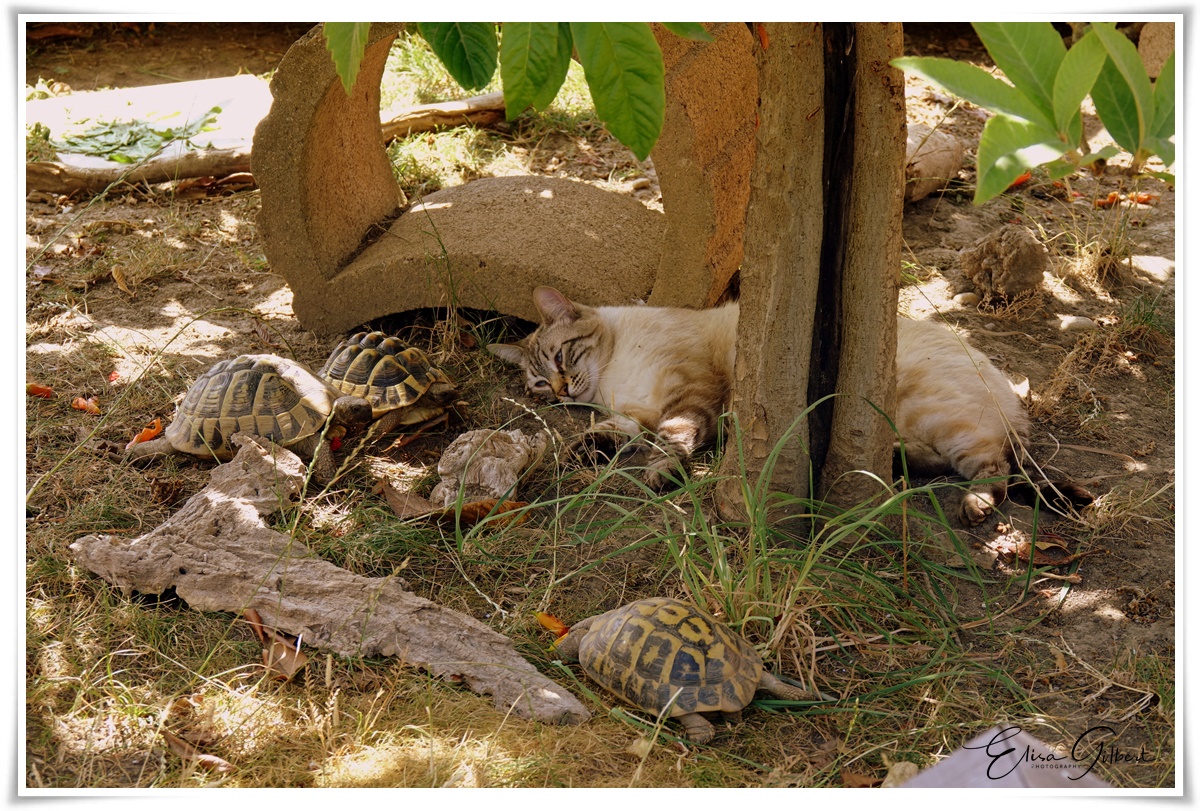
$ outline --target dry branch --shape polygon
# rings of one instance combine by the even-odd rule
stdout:
[[[460,678],[476,692],[491,694],[500,710],[550,723],[582,723],[590,714],[570,692],[543,676],[515,650],[511,641],[470,617],[411,594],[397,579],[358,576],[319,558],[294,539],[268,528],[262,519],[292,502],[302,488],[304,468],[295,454],[251,437],[237,436],[241,449],[232,461],[213,470],[210,483],[164,523],[139,539],[89,534],[70,546],[79,563],[124,591],[158,595],[170,587],[195,610],[237,613],[254,608],[269,626],[300,637],[303,643],[345,656],[395,656],[440,676]]]
[[[416,133],[469,124],[476,126],[491,126],[503,120],[506,115],[502,91],[461,100],[415,106],[403,110],[381,125],[385,143]]]
[[[245,148],[186,151],[149,161],[139,167],[113,162],[103,166],[86,166],[69,162],[38,161],[26,163],[26,194],[34,190],[68,195],[79,193],[97,194],[114,183],[123,180],[132,183],[143,182],[153,184],[195,177],[222,177],[233,173],[250,171],[250,150],[248,144]]]

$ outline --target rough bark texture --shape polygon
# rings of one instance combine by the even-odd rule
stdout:
[[[504,121],[505,115],[503,91],[460,100],[420,105],[402,109],[392,114],[383,114],[382,130],[384,142],[406,137],[414,133],[425,132],[447,127],[466,125],[489,126]]]
[[[852,505],[879,493],[878,483],[864,475],[845,475],[863,469],[890,480],[893,435],[887,421],[871,404],[890,415],[895,413],[895,365],[899,267],[901,262],[902,223],[905,156],[904,74],[887,63],[902,54],[903,38],[900,24],[855,23],[851,32],[853,63],[851,98],[845,112],[851,120],[852,158],[832,166],[833,186],[848,191],[842,220],[847,226],[840,234],[838,317],[840,334],[834,389],[841,395],[832,401],[829,438],[821,464],[821,497],[842,506]]]
[[[195,177],[223,177],[230,174],[250,171],[250,149],[213,149],[173,154],[152,160],[135,167],[114,162],[107,166],[80,165],[65,161],[61,162],[43,161],[26,163],[26,192],[37,190],[62,194],[88,193],[95,194],[103,191],[113,183],[123,180],[131,184],[141,182],[153,184]]]
[[[744,258],[740,281],[740,310],[736,354],[733,406],[742,432],[741,457],[751,478],[763,469],[774,446],[784,438],[806,405],[823,220],[820,188],[823,162],[823,65],[820,23],[762,23],[768,45],[757,49],[759,101],[756,151],[746,218]],[[809,487],[807,444],[807,426],[803,421],[776,460],[771,489],[807,497]],[[722,499],[722,511],[737,514],[737,494],[725,494]],[[741,463],[736,452],[727,454],[725,472],[736,474]]]
[[[318,558],[292,538],[268,528],[262,518],[279,510],[300,492],[304,467],[292,452],[243,437],[241,450],[231,462],[214,469],[209,486],[194,496],[166,522],[139,539],[89,534],[70,546],[79,563],[123,590],[158,595],[170,587],[195,610],[241,612],[255,608],[267,625],[298,637],[306,644],[345,656],[395,656],[438,675],[459,677],[476,692],[491,694],[499,710],[550,723],[582,723],[590,714],[570,692],[546,678],[516,652],[510,640],[472,618],[409,593],[396,578],[363,578]]]
[[[863,476],[841,478],[846,471],[866,469],[888,477],[892,443],[886,422],[869,403],[889,411],[893,408],[896,313],[905,152],[903,76],[886,62],[902,53],[899,24],[780,24],[764,24],[758,52],[759,124],[747,219],[733,403],[743,433],[741,458],[729,453],[724,472],[736,473],[742,460],[753,482],[773,450],[807,406],[834,392],[840,395],[814,407],[776,460],[770,490],[801,496],[814,494],[844,505],[860,501],[871,481]],[[722,512],[736,515],[739,495],[726,489],[721,496]],[[819,482],[809,481],[811,469],[824,470]]]

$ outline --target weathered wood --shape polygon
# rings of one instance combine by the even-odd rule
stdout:
[[[245,148],[187,151],[146,162],[140,166],[110,162],[105,165],[85,165],[68,162],[39,161],[26,163],[26,194],[33,190],[64,194],[86,193],[93,194],[101,192],[114,183],[123,180],[132,183],[143,182],[153,184],[197,177],[220,177],[234,173],[250,171],[250,148],[248,144]]]
[[[422,105],[407,108],[393,115],[381,124],[385,143],[417,133],[468,124],[476,126],[491,126],[505,119],[505,110],[503,91],[460,100]]]
[[[138,539],[95,534],[79,538],[70,548],[80,564],[126,592],[159,594],[171,587],[195,610],[241,613],[254,608],[267,625],[299,637],[304,644],[346,656],[394,656],[439,676],[458,677],[479,694],[491,694],[499,710],[550,723],[569,724],[585,722],[590,714],[570,692],[545,677],[516,652],[511,640],[474,619],[409,593],[397,578],[360,577],[317,557],[295,539],[268,528],[262,519],[290,503],[301,490],[304,467],[294,453],[243,435],[237,457],[213,470],[210,483],[163,524]]]

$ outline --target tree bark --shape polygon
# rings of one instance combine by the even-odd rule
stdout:
[[[740,278],[741,307],[732,402],[742,439],[727,452],[722,473],[747,475],[752,485],[771,463],[770,454],[779,446],[770,477],[769,491],[826,499],[847,507],[879,489],[869,477],[843,475],[852,470],[867,470],[889,480],[892,442],[887,423],[870,404],[889,412],[893,409],[896,314],[904,158],[903,77],[887,60],[901,54],[900,24],[757,23],[759,91],[757,150],[746,217],[745,255]],[[740,494],[729,483],[719,493],[718,502],[725,515],[746,515]]]
[[[808,496],[809,480],[806,419],[793,426],[806,406],[823,216],[821,201],[823,60],[820,23],[758,24],[760,45],[756,51],[759,86],[757,142],[746,220],[732,404],[741,443],[732,442],[721,472],[735,476],[745,474],[752,484],[768,465],[771,452],[783,442],[773,467],[769,488],[798,496]],[[736,516],[751,505],[742,505],[740,492],[726,488],[719,497],[723,513]]]
[[[903,40],[900,24],[856,23],[852,30],[854,62],[851,100],[845,111],[851,122],[852,160],[838,162],[831,167],[832,186],[847,190],[840,245],[839,349],[835,389],[842,395],[832,400],[828,446],[820,465],[822,498],[842,506],[858,503],[879,493],[878,482],[852,471],[865,470],[890,480],[893,433],[883,414],[895,415],[895,363],[899,272],[902,243],[902,216],[906,146],[905,127],[904,79],[902,71],[889,65],[889,60],[902,54]]]

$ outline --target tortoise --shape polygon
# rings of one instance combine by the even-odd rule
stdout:
[[[381,436],[397,427],[423,423],[442,415],[457,392],[452,382],[422,351],[380,331],[358,332],[344,340],[336,347],[317,374],[342,393],[367,399],[373,407],[374,432]]]
[[[249,354],[218,362],[197,379],[178,406],[175,416],[161,438],[133,445],[125,458],[135,461],[179,453],[227,462],[235,453],[229,437],[240,431],[262,437],[314,460],[314,474],[320,483],[332,480],[335,470],[327,440],[345,435],[347,429],[363,427],[372,420],[372,407],[365,398],[342,394],[300,362],[269,354]]]
[[[565,658],[578,659],[588,675],[608,690],[637,708],[656,715],[664,712],[682,722],[687,738],[697,743],[706,743],[716,735],[713,725],[699,713],[719,711],[729,720],[740,720],[740,712],[754,697],[756,690],[789,700],[814,700],[814,694],[785,683],[764,670],[763,662],[751,645],[725,625],[693,605],[672,598],[652,598],[633,602],[576,623],[556,643],[556,651]]]

